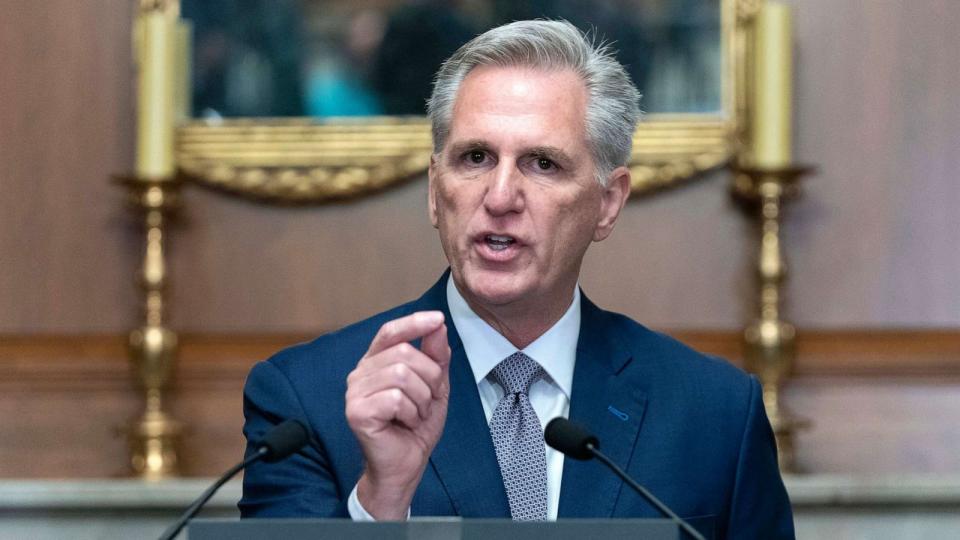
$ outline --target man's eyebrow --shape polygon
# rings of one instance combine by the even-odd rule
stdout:
[[[538,146],[532,148],[525,152],[526,154],[534,156],[547,158],[555,161],[562,165],[569,165],[573,163],[573,159],[563,150],[559,148],[551,146]]]
[[[485,150],[489,148],[489,144],[481,139],[469,139],[471,140],[462,141],[455,143],[450,146],[450,151],[451,155],[455,156],[471,150]]]

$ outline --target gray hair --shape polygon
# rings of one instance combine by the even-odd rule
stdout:
[[[633,135],[640,116],[639,104],[640,94],[623,67],[615,58],[608,44],[595,42],[567,21],[530,20],[515,22],[494,28],[474,38],[455,52],[439,69],[427,107],[432,126],[434,153],[440,153],[449,134],[454,104],[459,87],[471,70],[479,66],[526,67],[547,70],[571,69],[581,78],[588,92],[585,123],[587,139],[595,165],[598,182],[603,186],[614,169],[628,163],[631,152]]]

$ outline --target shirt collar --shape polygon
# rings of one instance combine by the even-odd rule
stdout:
[[[455,285],[451,275],[448,279],[446,290],[448,304],[452,321],[462,342],[476,382],[480,383],[499,362],[516,352],[516,348],[503,336],[478,316],[469,306]],[[539,363],[547,374],[569,399],[571,394],[573,373],[581,320],[581,296],[577,285],[570,306],[564,314],[552,327],[521,351]]]

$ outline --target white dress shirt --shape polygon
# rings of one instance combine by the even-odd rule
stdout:
[[[521,351],[541,365],[547,375],[533,384],[529,391],[530,402],[538,417],[542,428],[552,419],[559,416],[567,418],[581,320],[579,287],[575,287],[571,304],[563,316],[547,331]],[[473,312],[454,284],[453,279],[449,277],[446,289],[447,299],[452,321],[462,341],[465,353],[472,369],[488,425],[497,405],[504,394],[503,388],[488,377],[494,366],[518,351],[509,341]],[[545,447],[547,471],[547,515],[550,520],[557,519],[564,455],[549,447]],[[355,486],[348,500],[348,511],[353,520],[371,520],[375,519],[360,505]]]

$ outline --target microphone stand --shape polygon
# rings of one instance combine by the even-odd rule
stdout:
[[[256,453],[252,454],[241,462],[233,466],[225,473],[197,499],[190,506],[184,513],[179,520],[168,527],[159,538],[159,540],[173,540],[189,520],[193,518],[215,493],[222,486],[239,472],[251,464],[265,457],[269,452],[268,447],[260,447]]]
[[[585,446],[590,453],[614,472],[617,476],[645,498],[650,503],[655,507],[664,515],[669,517],[676,523],[692,538],[696,540],[705,540],[705,538],[688,523],[682,519],[644,487],[629,476],[615,463],[595,447],[593,443],[589,442]]]

